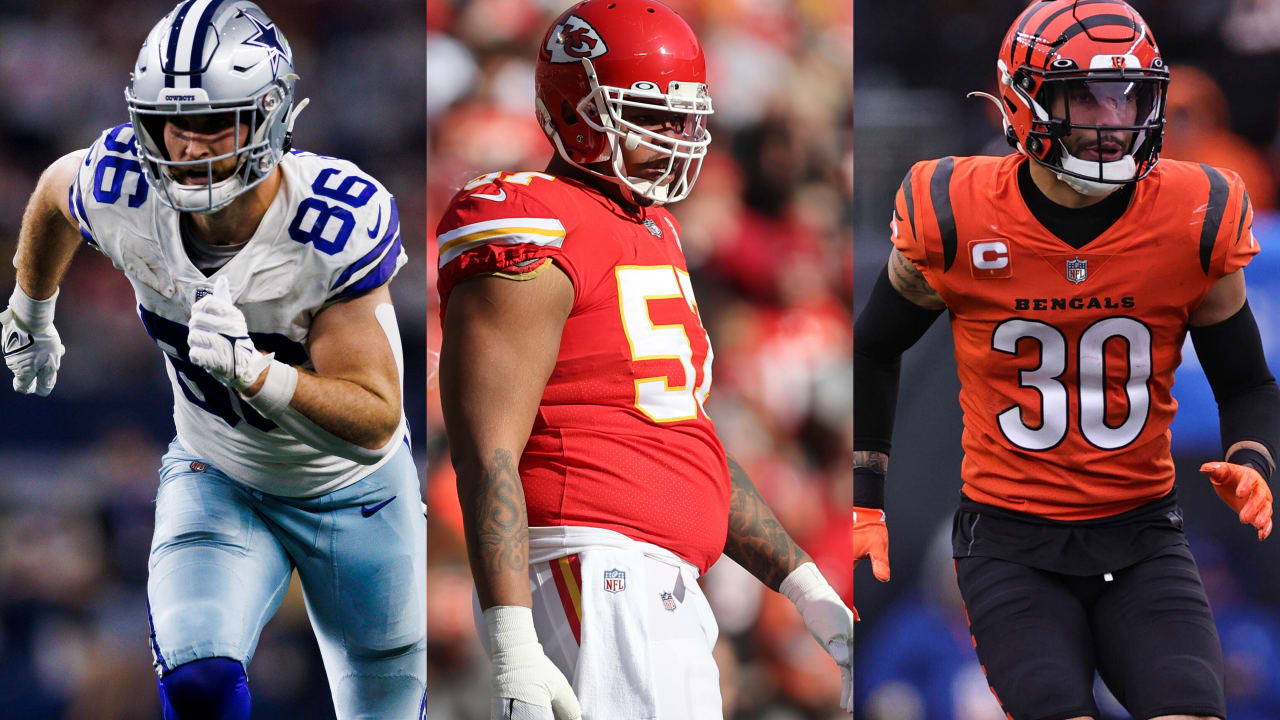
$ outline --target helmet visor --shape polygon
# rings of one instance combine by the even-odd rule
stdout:
[[[1052,140],[1058,149],[1057,159],[1049,159],[1050,167],[1087,180],[1103,182],[1129,182],[1144,175],[1156,153],[1163,130],[1164,114],[1163,104],[1167,75],[1132,75],[1126,70],[1097,77],[1096,70],[1094,76],[1046,77],[1036,110],[1046,128],[1047,140]],[[1112,177],[1131,157],[1136,170],[1128,169],[1116,177]]]
[[[1141,129],[1150,125],[1158,117],[1161,81],[1154,79],[1110,80],[1073,79],[1046,83],[1050,114],[1064,119],[1074,127],[1110,127],[1132,129]]]
[[[1161,120],[1162,82],[1156,78],[1136,79],[1069,79],[1045,82],[1045,103],[1053,124],[1057,125],[1058,134],[1074,155],[1099,153],[1105,156],[1131,153],[1144,139],[1150,130],[1158,130]],[[1104,162],[1116,157],[1104,157]]]

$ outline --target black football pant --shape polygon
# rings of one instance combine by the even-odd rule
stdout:
[[[959,558],[956,562],[958,581],[978,655],[994,694],[1012,720],[1062,720],[1078,716],[1100,717],[1092,692],[1094,669],[1136,720],[1171,714],[1207,715],[1225,718],[1224,663],[1219,637],[1194,560],[1186,544],[1165,548],[1139,563],[1106,576],[1073,577],[988,557]]]

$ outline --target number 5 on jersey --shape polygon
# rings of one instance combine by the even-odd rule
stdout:
[[[711,384],[713,355],[708,338],[706,355],[702,365],[703,375],[701,383],[694,387],[695,372],[693,347],[685,323],[655,325],[650,316],[649,301],[670,298],[683,298],[699,322],[697,329],[702,330],[688,273],[669,265],[661,266],[620,266],[615,269],[622,325],[628,341],[633,362],[662,359],[674,359],[680,361],[684,374],[684,385],[673,386],[669,375],[635,379],[635,406],[654,422],[665,423],[697,419],[699,413],[706,414],[704,405]]]

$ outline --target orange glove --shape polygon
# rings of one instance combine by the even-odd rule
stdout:
[[[1234,510],[1238,512],[1241,524],[1249,524],[1257,529],[1259,542],[1268,537],[1272,529],[1272,515],[1273,497],[1265,479],[1252,467],[1228,462],[1210,462],[1202,465],[1199,470],[1208,475],[1218,496]],[[855,549],[855,563],[857,557]]]
[[[853,509],[853,555],[855,567],[862,558],[867,556],[871,558],[873,573],[876,578],[882,582],[890,580],[890,568],[888,554],[888,536],[884,510],[876,508],[855,507]]]

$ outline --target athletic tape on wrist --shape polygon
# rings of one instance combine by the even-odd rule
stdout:
[[[272,360],[262,386],[253,397],[240,396],[265,417],[276,420],[287,409],[296,389],[298,381],[298,372],[296,368],[276,360]]]
[[[17,283],[9,300],[9,308],[17,320],[30,331],[40,331],[52,325],[54,319],[55,303],[60,290],[56,290],[49,298],[42,300],[36,300],[27,295]]]
[[[495,655],[519,646],[531,644],[539,644],[530,608],[522,606],[494,606],[483,612],[490,641],[491,653]]]
[[[779,591],[797,605],[801,599],[815,589],[820,587],[829,585],[813,562],[806,562],[793,570],[779,585]]]

